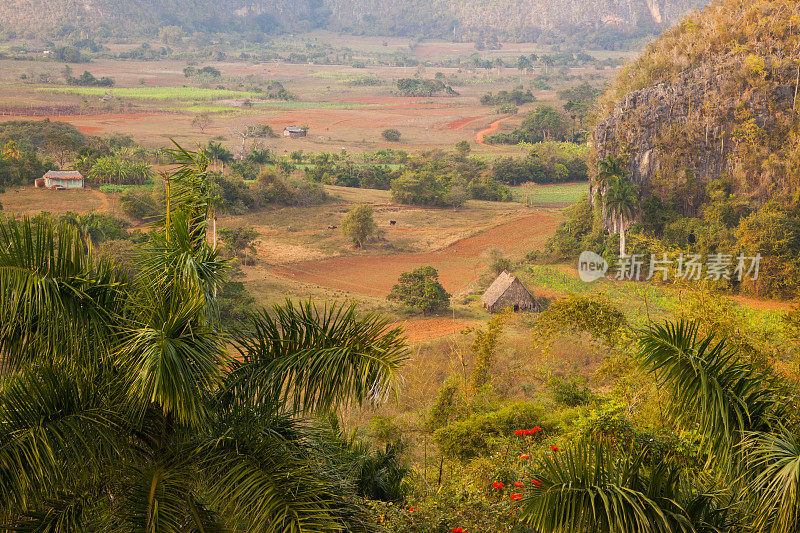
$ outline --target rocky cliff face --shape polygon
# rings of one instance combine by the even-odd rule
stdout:
[[[681,73],[673,81],[654,84],[623,96],[608,115],[598,123],[594,132],[594,141],[598,159],[610,155],[627,157],[631,179],[642,187],[656,192],[689,175],[705,181],[722,176],[734,177],[738,193],[749,196],[764,196],[777,189],[789,186],[787,174],[780,169],[766,175],[759,159],[782,151],[795,115],[794,110],[797,73],[794,67],[737,56],[728,56]]]

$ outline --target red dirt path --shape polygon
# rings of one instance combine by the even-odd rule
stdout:
[[[444,249],[433,252],[423,252],[386,255],[368,255],[339,257],[316,261],[308,261],[273,267],[271,272],[288,278],[365,295],[385,297],[402,272],[421,266],[430,265],[438,269],[441,283],[450,293],[457,293],[469,288],[470,284],[477,280],[485,267],[483,257],[488,249],[497,248],[512,256],[518,256],[540,247],[555,230],[560,218],[554,214],[541,212],[508,222],[456,242]]]
[[[485,143],[484,140],[485,135],[493,132],[499,130],[499,124],[513,117],[509,116],[498,120],[491,123],[489,127],[480,131],[476,133],[475,138],[476,142],[481,145],[494,148],[499,150],[499,147]]]

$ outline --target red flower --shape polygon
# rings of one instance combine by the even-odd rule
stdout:
[[[520,429],[516,430],[515,431],[515,435],[518,436],[522,435],[524,432],[524,430],[518,430]]]
[[[524,483],[518,481],[514,483],[514,486],[520,488],[524,487]]]
[[[520,457],[521,460],[526,460],[530,459],[530,456],[527,454],[522,454]]]
[[[533,431],[535,431],[533,432],[542,431],[542,428],[540,426],[536,426]]]
[[[541,486],[541,482],[538,480],[534,479],[530,481],[536,486]]]
[[[559,450],[558,446],[552,445],[550,447],[553,452],[558,452]]]
[[[492,486],[497,489],[502,489],[504,485],[502,482],[494,481],[496,482],[493,482]]]
[[[511,500],[517,501],[521,499],[522,498],[522,494],[516,493],[514,493],[510,495]]]
[[[415,507],[410,507],[409,510],[410,512],[414,512],[419,509]]]
[[[452,533],[464,533],[464,531],[462,527],[457,527],[452,529]]]

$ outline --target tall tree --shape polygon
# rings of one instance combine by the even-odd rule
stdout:
[[[636,185],[625,177],[617,179],[611,183],[606,195],[605,202],[615,221],[615,226],[620,235],[619,250],[620,256],[624,256],[626,251],[626,233],[627,225],[633,218],[638,201]]]

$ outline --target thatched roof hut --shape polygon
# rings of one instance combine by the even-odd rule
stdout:
[[[503,271],[484,293],[481,299],[484,307],[492,313],[508,308],[514,311],[527,310],[536,310],[536,300],[518,278],[507,271]]]

